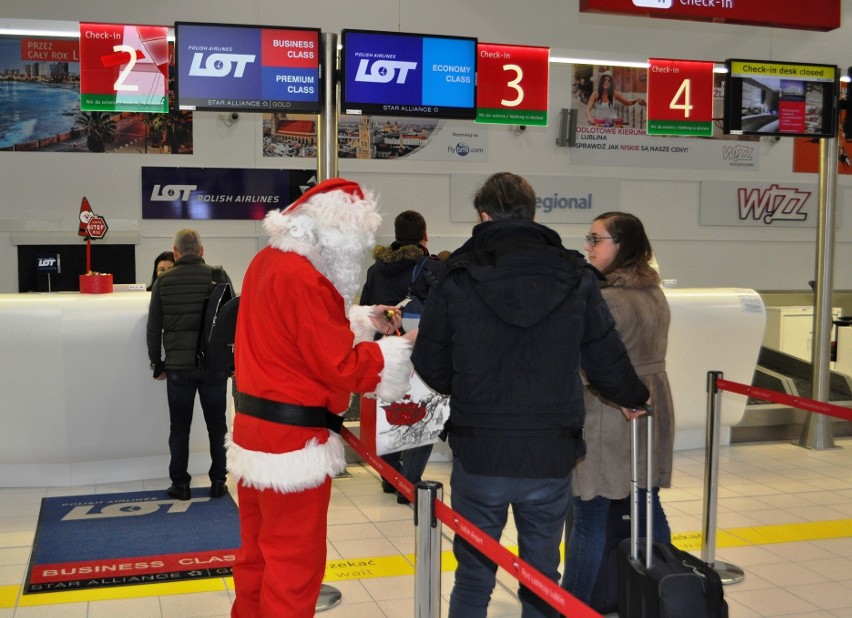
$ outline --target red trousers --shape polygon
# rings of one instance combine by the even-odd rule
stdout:
[[[261,491],[238,484],[239,510],[242,546],[237,556],[233,570],[236,598],[231,611],[232,618],[313,618],[325,570],[326,554],[327,515],[331,492],[331,480],[327,478],[324,484],[316,488],[296,493],[282,494],[269,489]]]

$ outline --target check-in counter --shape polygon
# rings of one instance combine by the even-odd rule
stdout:
[[[144,337],[150,293],[140,292],[84,295],[71,293],[0,295],[0,392],[3,396],[2,430],[0,434],[0,486],[68,486],[167,477],[169,421],[165,382],[151,379]],[[706,421],[706,375],[709,370],[723,371],[726,379],[750,384],[763,334],[766,316],[761,298],[753,290],[727,289],[666,289],[672,315],[667,363],[676,409],[676,449],[703,447]],[[206,430],[198,403],[191,433],[190,472],[205,477],[209,462]],[[724,392],[722,399],[723,443],[729,427],[742,419],[746,398]]]
[[[122,292],[109,294],[56,293],[48,294],[0,294],[0,390],[3,400],[2,428],[0,432],[0,486],[84,485],[138,479],[168,477],[168,443],[169,420],[165,382],[153,380],[147,356],[145,336],[149,292]],[[190,470],[205,477],[209,462],[206,430],[198,404],[192,428]]]

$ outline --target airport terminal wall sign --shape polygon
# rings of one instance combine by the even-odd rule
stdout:
[[[746,25],[824,31],[840,28],[840,0],[754,0],[580,0],[580,12],[621,14],[649,17],[732,23]]]
[[[692,61],[649,58],[647,104],[648,108],[647,133],[651,135],[673,135],[707,137],[713,137],[714,63],[709,61]]]
[[[477,50],[478,75],[477,92],[477,111],[476,122],[481,123],[539,126],[547,126],[548,83],[549,67],[549,48],[485,43],[478,43]]]
[[[122,111],[160,113],[168,113],[168,84],[169,50],[166,27],[154,26],[88,23],[80,22],[80,75],[81,111],[94,111],[107,112]]]

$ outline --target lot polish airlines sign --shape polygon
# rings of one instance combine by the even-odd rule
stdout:
[[[840,0],[783,0],[783,9],[781,0],[580,0],[580,12],[605,13],[686,20],[721,22],[747,25],[825,31],[837,29],[840,25]]]

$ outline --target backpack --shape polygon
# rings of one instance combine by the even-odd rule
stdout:
[[[405,299],[400,305],[403,311],[403,318],[406,324],[402,327],[407,331],[416,328],[416,324],[419,320],[425,306],[425,300],[417,296],[413,291],[414,284],[421,274],[426,262],[431,256],[424,256],[418,260],[412,271],[411,279]]]
[[[224,371],[230,373],[233,369],[233,337],[229,344],[221,343],[219,339],[224,328],[217,327],[222,318],[224,308],[234,297],[230,283],[221,280],[222,267],[215,267],[213,273],[214,277],[212,285],[204,304],[202,312],[202,320],[198,335],[196,355],[196,367],[211,371]],[[236,312],[234,310],[234,330]]]

